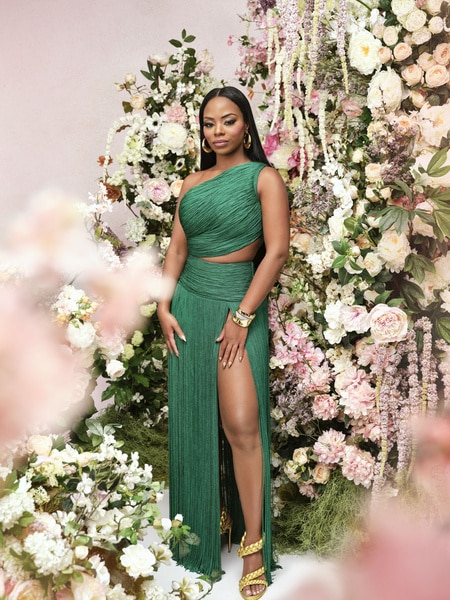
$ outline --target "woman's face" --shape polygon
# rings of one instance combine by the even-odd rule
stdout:
[[[229,99],[225,97],[217,96],[209,101],[204,110],[202,127],[204,136],[208,144],[216,154],[228,155],[238,151],[243,151],[243,140],[248,127],[244,120],[242,113],[238,106]]]

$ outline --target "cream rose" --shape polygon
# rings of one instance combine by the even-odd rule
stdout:
[[[423,79],[424,73],[418,64],[413,64],[408,66],[401,71],[401,77],[408,85],[412,87],[418,85],[419,83],[423,83]]]
[[[302,447],[294,450],[292,459],[296,464],[301,466],[307,463],[308,461],[308,448],[306,447]]]
[[[423,90],[412,90],[411,93],[410,97],[414,107],[419,108],[419,109],[423,107],[426,102],[427,97],[428,97],[425,91]]]
[[[419,46],[424,44],[428,42],[431,38],[431,33],[427,26],[425,26],[413,32],[411,36],[411,44]]]
[[[30,454],[34,453],[40,456],[49,456],[53,445],[53,441],[51,437],[42,435],[33,435],[28,438],[27,443],[27,450]]]
[[[450,81],[450,76],[449,72],[446,67],[440,64],[436,64],[427,71],[425,75],[425,82],[429,87],[434,88],[442,86],[446,84]]]
[[[405,312],[396,307],[390,307],[385,304],[378,304],[370,311],[370,328],[372,337],[375,343],[393,343],[403,340],[406,336],[408,329],[408,318]]]
[[[415,0],[392,0],[391,5],[391,9],[394,14],[398,17],[405,15],[411,11],[415,8]]]
[[[355,68],[361,73],[365,75],[370,75],[381,63],[378,52],[381,46],[381,41],[376,38],[367,30],[362,30],[351,35],[349,45],[349,50],[348,52],[350,65]]]
[[[91,576],[83,572],[81,581],[71,581],[71,588],[73,595],[73,600],[106,600],[106,588],[99,579]]]
[[[127,73],[125,77],[125,82],[129,85],[134,85],[136,82],[136,75],[133,73]]]
[[[425,72],[429,70],[430,68],[436,64],[436,62],[431,54],[427,52],[422,52],[419,56],[417,60],[417,63]]]
[[[171,193],[172,193],[175,198],[178,198],[183,184],[183,180],[179,179],[174,181],[173,181],[170,186]]]
[[[377,163],[370,163],[366,165],[365,170],[365,174],[368,181],[373,182],[379,181],[382,180],[382,173],[383,167],[381,164]]]
[[[447,66],[450,62],[450,43],[441,43],[436,46],[433,53],[433,57],[437,64]]]
[[[91,322],[70,322],[67,328],[67,339],[72,346],[76,348],[85,349],[89,347],[93,344],[96,337],[96,331]]]
[[[410,32],[414,32],[422,28],[425,24],[427,20],[427,14],[423,11],[419,9],[414,9],[405,16],[401,21],[405,29]]]
[[[164,53],[160,54],[153,54],[148,57],[148,61],[152,64],[155,65],[159,64],[161,66],[167,66],[170,58],[168,54],[167,53]]]
[[[313,479],[315,483],[320,484],[324,484],[328,482],[330,475],[331,471],[330,467],[324,464],[318,463],[314,468],[311,474]]]
[[[351,160],[354,163],[361,163],[364,158],[364,153],[362,149],[360,148],[358,148],[354,150],[352,155]]]
[[[382,64],[386,64],[392,60],[392,53],[391,49],[385,46],[382,46],[379,50],[379,57]]]
[[[423,7],[429,14],[434,15],[438,14],[440,12],[443,1],[444,0],[426,0],[424,5]]]
[[[393,50],[393,55],[396,61],[400,62],[407,59],[412,53],[412,49],[410,45],[403,42],[401,42],[396,45]]]
[[[386,112],[393,112],[399,108],[403,97],[403,87],[401,79],[394,70],[389,67],[387,70],[381,71],[374,75],[369,85],[367,100],[367,105],[369,109],[379,109],[383,108]]]
[[[114,380],[121,376],[125,373],[125,368],[122,362],[118,360],[114,359],[106,362],[106,372],[109,377]]]
[[[303,232],[304,233],[295,232],[291,237],[291,242],[292,246],[302,253],[307,254],[312,244],[312,237],[310,234]]]
[[[383,262],[380,258],[376,252],[369,252],[362,261],[362,266],[366,269],[370,276],[374,277],[380,273],[383,267]]]
[[[443,19],[439,16],[433,16],[428,23],[428,27],[430,31],[433,35],[436,35],[442,32],[444,28],[444,23]]]
[[[130,99],[130,105],[132,108],[137,110],[142,109],[145,107],[146,100],[144,96],[139,93],[135,93]]]
[[[396,45],[398,41],[398,28],[395,26],[389,26],[384,29],[383,36],[383,41],[386,45],[391,47]]]
[[[154,566],[156,562],[156,559],[154,555],[150,550],[139,544],[131,545],[124,549],[120,558],[120,562],[125,568],[127,572],[132,578],[136,579],[140,577],[149,577],[154,571]]]
[[[7,595],[8,600],[44,600],[48,598],[43,587],[39,581],[35,580],[29,580],[16,583]]]
[[[403,233],[398,234],[394,229],[389,229],[382,233],[382,237],[378,245],[377,250],[380,257],[385,263],[389,270],[395,272],[400,272],[404,267],[406,258],[411,252],[411,250],[407,236]]]
[[[450,103],[448,100],[446,104],[439,106],[432,106],[428,103],[423,105],[419,113],[419,124],[422,136],[429,145],[436,147],[440,147],[442,138],[447,136],[449,128],[450,118]]]

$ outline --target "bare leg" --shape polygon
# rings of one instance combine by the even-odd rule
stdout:
[[[260,540],[262,533],[262,471],[263,467],[260,435],[257,397],[249,360],[246,353],[242,362],[235,360],[231,368],[223,368],[219,363],[218,372],[218,384],[220,415],[224,431],[232,450],[234,471],[244,518],[246,533],[245,546]],[[243,576],[261,567],[263,563],[262,553],[258,552],[244,558]],[[264,586],[260,585],[249,586],[242,591],[250,597],[264,590]]]

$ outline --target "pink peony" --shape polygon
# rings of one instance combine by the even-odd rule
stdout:
[[[315,418],[326,420],[330,420],[334,418],[338,415],[338,405],[336,401],[335,397],[331,396],[327,394],[322,394],[315,396],[312,405],[312,411]]]
[[[408,330],[408,316],[404,311],[396,307],[390,307],[384,304],[378,304],[370,311],[370,323],[371,333],[375,343],[391,343],[401,341],[406,337]]]
[[[144,185],[144,191],[147,197],[153,202],[158,205],[160,205],[170,200],[172,193],[170,187],[166,181],[162,178],[153,178],[147,180]]]
[[[318,457],[319,461],[326,464],[338,463],[343,456],[346,446],[344,433],[337,431],[333,429],[329,429],[322,434],[314,445],[313,450]]]
[[[164,112],[166,116],[168,121],[176,123],[183,124],[187,121],[187,113],[184,107],[178,102],[172,102],[174,103],[165,107]]]
[[[375,460],[369,452],[363,451],[354,446],[346,446],[343,457],[342,464],[342,472],[343,476],[358,485],[362,485],[367,488],[369,488],[372,480]]]

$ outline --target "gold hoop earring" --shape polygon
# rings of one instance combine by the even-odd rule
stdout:
[[[203,150],[206,153],[210,153],[214,151],[208,146],[205,138],[203,138],[201,146]]]
[[[243,143],[244,147],[246,150],[250,149],[252,142],[251,136],[247,130],[244,135]]]

